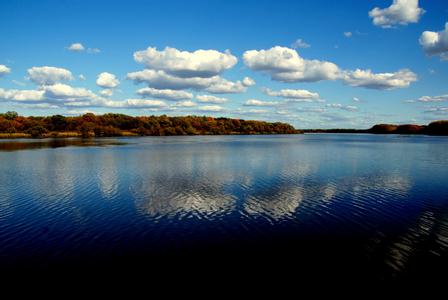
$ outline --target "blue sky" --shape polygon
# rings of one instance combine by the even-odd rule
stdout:
[[[100,113],[113,112],[135,115],[181,115],[194,114],[288,122],[299,128],[318,128],[341,127],[365,128],[377,123],[427,123],[433,120],[448,119],[448,26],[448,1],[391,0],[383,1],[228,1],[1,1],[0,6],[0,111],[14,110],[24,115],[74,115],[90,112]]]

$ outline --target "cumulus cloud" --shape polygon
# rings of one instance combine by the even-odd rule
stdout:
[[[161,89],[183,90],[187,89],[202,90],[215,94],[236,93],[241,93],[246,91],[248,87],[254,85],[255,81],[247,76],[241,81],[230,81],[225,79],[220,76],[221,73],[233,67],[239,60],[228,51],[222,52],[214,50],[197,50],[192,52],[179,50],[174,48],[167,47],[163,50],[158,50],[154,47],[149,47],[145,50],[138,51],[134,53],[134,60],[145,65],[145,69],[141,71],[133,72],[127,74],[127,79],[133,80],[136,83],[146,83],[150,88]]]
[[[403,69],[393,73],[374,73],[370,70],[365,70],[357,69],[354,71],[348,71],[344,72],[342,78],[344,82],[352,86],[358,87],[362,87],[376,89],[387,89],[402,88],[407,87],[413,82],[417,81],[417,75],[411,71],[407,69]]]
[[[218,77],[219,78],[215,81],[208,87],[205,90],[211,93],[220,94],[237,93],[241,93],[246,91],[247,87],[243,82],[239,81],[234,82]]]
[[[79,80],[84,81],[86,80],[86,77],[82,74],[81,74],[78,76]]]
[[[164,102],[160,100],[138,99],[112,100],[100,96],[85,88],[72,87],[65,84],[56,84],[52,85],[41,86],[38,90],[7,90],[0,88],[0,100],[8,101],[26,104],[29,108],[38,107],[37,104],[41,107],[50,107],[69,108],[100,107],[116,109],[169,109],[168,105]],[[183,106],[187,107],[188,103],[183,103]]]
[[[422,102],[426,103],[433,102],[443,102],[448,101],[448,94],[444,95],[432,96],[423,96],[417,99],[418,102]],[[412,103],[416,102],[416,100],[409,100],[405,102]]]
[[[267,50],[251,50],[244,52],[243,57],[244,62],[251,70],[265,72],[269,74],[273,80],[285,82],[292,82],[330,80],[338,78],[340,72],[338,66],[330,62],[315,60],[307,60],[300,57],[296,50],[285,47],[277,46]]]
[[[194,107],[198,105],[195,102],[188,100],[184,101],[181,101],[176,103],[175,106],[178,107]]]
[[[212,103],[219,104],[227,102],[229,100],[226,98],[218,97],[210,95],[197,95],[196,98],[197,98],[199,102]]]
[[[199,107],[199,110],[202,111],[215,112],[219,112],[224,110],[223,107],[222,107],[218,105],[205,105],[207,106],[203,106]]]
[[[154,47],[149,47],[145,50],[134,52],[134,59],[136,62],[144,64],[148,69],[162,70],[169,74],[170,74],[180,77],[209,77],[217,75],[228,69],[232,68],[237,62],[237,58],[231,54],[228,50],[223,53],[215,50],[197,50],[193,52],[183,51],[179,51],[178,49],[167,47],[163,50],[159,51]]]
[[[18,90],[14,89],[8,90],[1,88],[0,89],[0,99],[3,100],[9,101],[24,102],[31,102],[40,101],[44,99],[44,91],[38,90]]]
[[[410,23],[417,23],[425,11],[418,6],[418,0],[393,0],[393,3],[389,7],[382,9],[377,7],[369,11],[369,17],[373,19],[373,24],[380,27],[385,28],[390,28],[398,24],[402,25],[406,25]]]
[[[251,50],[244,53],[243,58],[246,65],[253,70],[268,73],[273,80],[284,82],[301,82],[327,80],[342,80],[343,82],[352,86],[369,88],[374,89],[388,89],[408,87],[412,82],[417,81],[417,76],[411,71],[407,69],[403,69],[392,73],[374,73],[370,70],[365,70],[357,69],[354,71],[346,70],[342,70],[335,64],[330,62],[315,60],[307,60],[300,57],[296,50],[283,47],[277,46],[267,50]]]
[[[43,89],[45,93],[45,98],[56,99],[72,100],[87,99],[93,99],[97,97],[93,92],[84,88],[77,88],[64,84],[53,84],[55,85],[45,86]]]
[[[96,54],[101,52],[100,49],[96,48],[85,48],[83,44],[78,42],[79,43],[74,43],[67,47],[66,48],[67,50],[75,52],[82,52],[86,51],[88,53],[92,54]]]
[[[68,70],[63,68],[44,66],[40,67],[33,67],[27,70],[30,80],[39,85],[51,85],[63,81],[72,80],[73,78],[72,73]]]
[[[133,108],[162,108],[167,106],[166,103],[160,100],[156,100],[136,99],[128,99],[123,102],[124,101],[112,101],[106,102],[106,106],[108,105],[113,107],[114,105],[111,103],[115,102],[117,103],[114,107]]]
[[[191,99],[193,98],[193,94],[185,91],[166,89],[144,88],[138,90],[137,89],[137,94],[144,97],[151,97],[164,99],[177,101],[180,100]]]
[[[101,96],[106,97],[111,97],[113,94],[113,89],[104,89],[99,92]]]
[[[247,87],[249,87],[255,85],[256,83],[252,78],[248,77],[244,77],[243,81],[242,82],[243,85]]]
[[[301,39],[298,39],[290,46],[295,49],[300,48],[308,48],[312,46]]]
[[[97,85],[104,88],[114,88],[118,86],[120,82],[119,81],[114,74],[112,74],[107,72],[103,72],[98,75],[96,82]]]
[[[296,100],[302,102],[310,102],[321,99],[318,93],[311,92],[307,90],[299,89],[282,89],[279,91],[273,91],[270,89],[266,88],[262,90],[266,95],[274,97],[279,97],[287,99],[291,99]]]
[[[4,65],[0,64],[0,77],[1,77],[5,75],[10,73],[11,71],[12,70],[8,67]]]
[[[120,109],[126,109],[130,108],[134,109],[143,108],[165,108],[167,107],[166,103],[160,100],[133,99],[119,100],[109,100],[102,98],[96,98],[89,101],[83,102],[71,102],[65,103],[65,106],[70,107],[100,107]]]
[[[165,89],[182,90],[186,89],[203,90],[213,93],[240,93],[245,91],[247,87],[240,81],[232,82],[225,79],[219,76],[214,76],[206,78],[202,77],[192,77],[184,78],[171,75],[161,70],[152,70],[146,69],[141,71],[133,72],[127,74],[127,79],[133,80],[136,83],[145,83],[149,86],[158,89]]]
[[[73,51],[78,52],[83,51],[85,50],[84,46],[80,43],[74,43],[69,46],[66,48],[70,51]]]
[[[266,101],[254,99],[248,99],[244,104],[244,106],[274,106],[278,105],[278,102],[270,101]]]
[[[421,35],[419,41],[424,50],[426,54],[431,56],[435,55],[439,55],[442,60],[448,60],[448,21],[445,25],[444,30],[438,32],[428,31],[424,31]]]
[[[349,38],[352,37],[353,33],[351,32],[345,32],[343,33],[345,37]]]

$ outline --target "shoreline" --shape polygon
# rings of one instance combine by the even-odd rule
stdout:
[[[154,116],[132,116],[121,114],[108,113],[101,115],[95,115],[91,113],[73,117],[66,117],[61,115],[45,116],[33,116],[25,117],[11,111],[0,115],[0,139],[33,138],[67,138],[80,137],[84,138],[97,137],[116,137],[155,136],[185,136],[208,135],[262,135],[285,134],[328,133],[361,134],[396,134],[413,135],[448,136],[448,120],[441,120],[432,122],[426,125],[410,124],[377,124],[368,129],[339,128],[321,129],[297,129],[288,123],[238,119],[222,117],[198,116],[192,115],[171,117],[166,115]]]
[[[34,137],[30,134],[22,133],[0,133],[0,141],[11,139],[11,140],[26,139],[40,140],[47,139],[67,139],[78,138],[82,139],[113,138],[140,137],[183,137],[206,136],[258,136],[293,135],[328,135],[333,134],[356,135],[374,135],[419,136],[448,136],[448,134],[438,134],[416,133],[376,133],[367,131],[353,132],[337,132],[331,131],[327,132],[323,131],[304,131],[299,133],[256,133],[252,134],[246,133],[217,134],[206,134],[184,135],[142,135],[131,133],[126,133],[121,135],[105,136],[94,136],[94,135],[86,137],[78,133],[71,133],[59,132],[43,135],[45,136]]]

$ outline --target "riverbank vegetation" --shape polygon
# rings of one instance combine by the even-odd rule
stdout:
[[[59,137],[100,137],[123,136],[161,136],[184,135],[218,135],[241,134],[286,134],[309,133],[360,133],[383,134],[415,134],[438,135],[448,135],[448,120],[436,121],[426,125],[407,124],[403,125],[385,124],[378,124],[368,129],[310,129],[298,130],[289,124],[278,122],[270,122],[225,118],[218,118],[203,116],[186,116],[170,117],[165,115],[157,116],[140,116],[134,117],[122,114],[115,114],[111,113],[100,115],[89,113],[83,115],[68,117],[60,115],[46,116],[33,116],[25,117],[10,111],[5,113],[0,113],[0,138]]]
[[[0,137],[6,138],[23,137],[96,137],[119,136],[159,136],[182,135],[217,135],[240,134],[291,134],[302,133],[289,124],[277,122],[273,123],[261,121],[246,120],[225,118],[217,118],[202,116],[193,116],[171,117],[165,115],[157,116],[142,116],[134,117],[122,114],[112,114],[96,115],[89,113],[79,116],[67,117],[60,115],[41,117],[30,116],[28,117],[20,116],[15,112],[7,112],[0,115]]]

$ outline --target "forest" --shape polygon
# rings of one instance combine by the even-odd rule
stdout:
[[[72,136],[89,137],[134,136],[161,136],[184,135],[218,135],[241,134],[296,134],[301,132],[289,124],[277,122],[273,123],[260,121],[225,118],[216,118],[204,116],[180,116],[172,117],[164,115],[158,116],[139,116],[135,117],[122,114],[116,114],[110,113],[99,115],[88,113],[78,116],[64,116],[60,115],[46,116],[21,116],[15,111],[0,113],[0,137],[33,137],[37,138],[46,137],[68,137]]]

